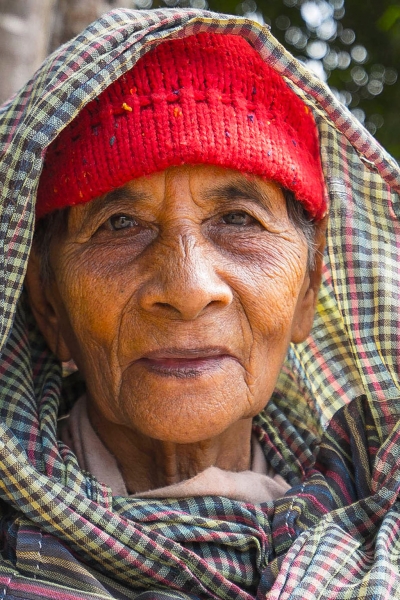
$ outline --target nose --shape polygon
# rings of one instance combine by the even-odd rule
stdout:
[[[154,314],[184,320],[194,320],[205,311],[215,308],[223,308],[229,306],[233,299],[233,292],[228,283],[224,280],[220,262],[217,269],[212,250],[205,244],[199,244],[195,238],[189,235],[182,235],[157,250],[149,267],[150,276],[139,289],[138,296],[139,305],[145,310]]]

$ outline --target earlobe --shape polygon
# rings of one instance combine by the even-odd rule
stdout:
[[[317,300],[322,276],[323,255],[325,247],[325,235],[327,222],[326,218],[316,225],[315,240],[316,244],[314,264],[307,274],[305,280],[296,309],[292,329],[291,343],[302,343],[308,336],[312,328]]]
[[[71,360],[71,354],[65,342],[61,332],[59,316],[57,312],[54,300],[54,293],[51,288],[51,283],[44,283],[41,274],[40,259],[33,248],[29,259],[25,283],[32,312],[41,331],[49,347],[62,363]]]

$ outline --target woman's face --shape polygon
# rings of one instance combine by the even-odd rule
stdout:
[[[303,235],[289,220],[282,191],[276,184],[218,167],[201,165],[176,167],[135,180],[95,201],[71,208],[66,235],[55,241],[51,249],[51,266],[54,274],[45,290],[47,318],[45,335],[52,349],[65,361],[72,355],[86,381],[89,405],[105,420],[158,440],[180,443],[192,443],[217,436],[239,420],[251,418],[264,407],[272,393],[290,341],[300,341],[307,335],[311,324],[317,285],[307,270],[307,245]]]

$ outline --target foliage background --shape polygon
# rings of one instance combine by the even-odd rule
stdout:
[[[246,16],[270,25],[273,33],[294,55],[304,62],[333,89],[340,99],[395,157],[400,161],[400,79],[398,75],[400,64],[400,0],[0,0],[0,101],[4,100],[21,86],[50,51],[80,31],[89,23],[104,12],[118,6],[148,9],[163,6],[190,6]]]
[[[257,0],[244,0],[240,5],[234,0],[209,0],[210,9],[253,16],[270,24],[272,32],[296,57],[305,62],[332,88],[342,101],[396,158],[400,160],[400,84],[398,73],[400,62],[400,3],[392,0]]]

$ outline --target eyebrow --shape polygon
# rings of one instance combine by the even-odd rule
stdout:
[[[249,200],[261,206],[272,214],[272,208],[269,196],[253,181],[234,180],[233,182],[223,185],[214,187],[203,193],[203,198],[206,200],[217,199],[228,203],[237,199],[244,199]]]
[[[119,187],[96,199],[95,201],[88,203],[88,208],[87,217],[89,217],[101,210],[110,205],[117,204],[123,202],[135,202],[141,200],[147,200],[150,196],[142,191],[135,191],[125,187]]]
[[[203,200],[209,200],[216,199],[220,201],[228,203],[238,199],[245,199],[250,201],[265,209],[268,213],[272,215],[272,208],[269,196],[259,187],[255,181],[238,179],[226,184],[213,187],[202,193]],[[119,187],[98,198],[87,205],[88,211],[85,218],[90,217],[99,211],[110,205],[122,202],[135,202],[141,200],[148,200],[151,196],[140,190],[136,191],[125,187]]]

